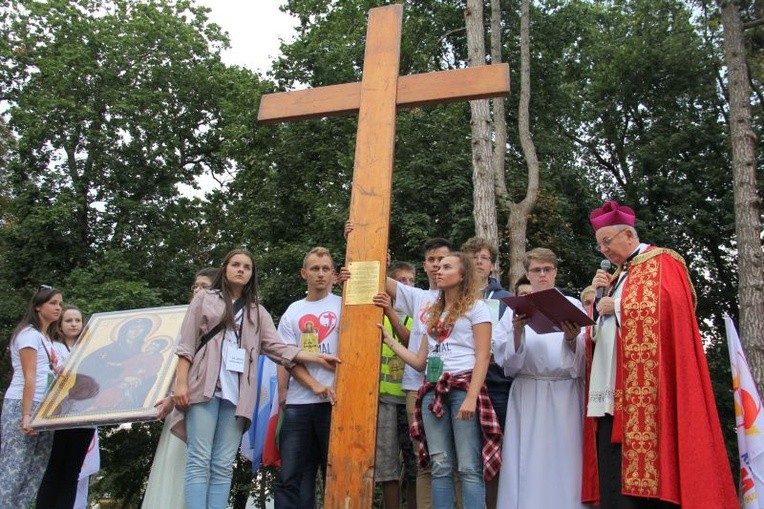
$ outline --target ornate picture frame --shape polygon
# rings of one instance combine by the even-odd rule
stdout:
[[[188,306],[182,305],[92,314],[62,371],[37,409],[30,424],[33,429],[43,430],[155,420],[157,415],[156,402],[166,395],[174,377],[177,360],[175,349],[179,341],[179,331]]]

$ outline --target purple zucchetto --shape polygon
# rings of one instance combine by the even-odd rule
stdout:
[[[634,227],[636,220],[636,216],[633,210],[627,206],[621,206],[615,201],[610,200],[604,203],[601,207],[594,210],[590,213],[589,219],[595,231],[605,226],[620,225],[628,225]]]

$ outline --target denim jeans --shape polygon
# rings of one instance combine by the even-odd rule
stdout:
[[[458,412],[466,397],[466,391],[453,389],[448,393],[443,395],[443,416],[439,418],[427,408],[434,401],[434,391],[429,391],[422,399],[422,414],[425,434],[431,462],[432,488],[433,505],[435,509],[451,509],[455,504],[454,481],[454,470],[457,469],[461,480],[463,505],[464,509],[483,509],[485,502],[485,489],[482,459],[482,434],[477,414],[470,420],[457,419]]]
[[[325,480],[332,406],[330,403],[312,403],[306,404],[286,405],[283,411],[284,417],[280,433],[280,444],[281,467],[275,488],[275,509],[313,509],[315,504],[315,479],[319,465]]]
[[[209,401],[191,405],[186,413],[187,443],[188,447],[185,480],[186,509],[223,509],[227,507],[233,469],[233,465],[243,432],[243,420],[235,416],[235,406],[229,401],[214,397]]]

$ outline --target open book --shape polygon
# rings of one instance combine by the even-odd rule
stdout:
[[[550,289],[535,292],[521,296],[502,297],[501,300],[511,308],[515,314],[520,314],[528,316],[530,320],[528,324],[536,333],[541,334],[556,332],[562,332],[561,322],[569,321],[582,326],[592,325],[596,323],[583,312],[555,287]]]

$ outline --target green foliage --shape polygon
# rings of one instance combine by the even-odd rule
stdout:
[[[101,455],[101,469],[92,488],[92,492],[95,496],[119,500],[121,507],[139,507],[142,499],[152,462],[161,431],[161,423],[154,422],[150,423],[132,423],[129,427],[109,428],[99,428],[99,436]]]
[[[63,289],[65,299],[82,307],[88,313],[183,303],[188,300],[190,282],[196,269],[220,262],[213,252],[219,241],[205,219],[205,201],[180,196],[180,187],[196,188],[195,178],[203,173],[219,175],[233,171],[226,145],[246,126],[237,109],[259,81],[251,73],[222,65],[218,52],[229,43],[218,27],[208,22],[205,10],[188,1],[88,0],[37,2],[25,0],[0,1],[0,94],[4,116],[0,129],[0,284],[6,296],[0,303],[0,349],[5,354],[8,335],[23,312],[32,289],[42,282]],[[93,492],[105,491],[129,505],[139,502],[156,442],[147,425],[137,425],[104,438],[104,481]],[[126,449],[110,446],[110,440],[141,443],[120,471]],[[5,387],[9,373],[2,371],[0,381]]]
[[[0,349],[21,314],[32,289],[42,282],[63,288],[65,298],[91,312],[185,303],[195,269],[217,265],[229,249],[243,245],[255,252],[263,302],[276,317],[305,291],[299,272],[305,252],[319,244],[331,249],[338,265],[344,261],[343,225],[348,216],[357,122],[354,116],[266,126],[256,124],[260,95],[300,84],[318,86],[358,80],[362,74],[368,8],[388,3],[381,0],[288,0],[283,7],[300,22],[296,41],[284,45],[268,81],[244,69],[223,65],[218,52],[229,42],[201,8],[186,0],[55,0],[44,3],[27,0],[0,0],[0,213]],[[724,310],[736,316],[732,195],[724,101],[719,84],[721,48],[715,19],[709,9],[692,9],[677,0],[593,2],[553,0],[532,6],[531,130],[542,165],[540,199],[528,225],[527,247],[550,246],[561,258],[558,284],[571,295],[588,285],[602,255],[595,251],[587,213],[609,196],[635,207],[641,236],[647,241],[676,249],[686,257],[699,297],[698,315],[709,343],[708,356],[723,423],[731,423],[729,373],[719,317]],[[390,245],[394,260],[420,261],[423,241],[436,235],[452,239],[457,246],[473,234],[469,108],[464,103],[410,109],[398,112]],[[408,2],[404,13],[401,74],[462,67],[467,56],[462,1]],[[119,498],[125,506],[139,504],[158,432],[156,425],[136,424],[129,429],[103,431],[103,478],[93,491]],[[516,134],[518,88],[515,84],[506,109],[510,128],[505,174],[512,199],[524,195],[528,175]],[[504,3],[502,33],[513,84],[519,83],[519,18],[514,4]],[[233,496],[238,505],[253,487],[261,498],[269,493],[273,472],[260,475],[253,485],[245,462],[239,463]],[[199,198],[183,197],[178,189],[193,189],[202,173],[229,182]]]

